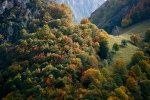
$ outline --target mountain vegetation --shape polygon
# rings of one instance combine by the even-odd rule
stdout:
[[[121,27],[127,27],[134,24],[139,22],[150,18],[150,1],[148,0],[108,0],[94,12],[92,14],[90,18],[89,18],[91,22],[95,24],[100,28],[101,28],[105,29],[108,33],[112,33],[116,27],[116,26]]]
[[[129,40],[123,40],[120,42],[121,46],[116,42],[112,46],[110,36],[104,29],[100,29],[87,18],[83,18],[80,22],[80,24],[74,23],[72,13],[70,7],[65,4],[58,4],[51,0],[37,0],[21,1],[17,0],[7,1],[0,1],[3,6],[0,16],[0,99],[3,100],[88,100],[144,100],[149,100],[150,98],[150,60],[149,28],[144,31],[144,40],[138,35],[133,34],[134,37],[140,38],[140,41],[136,42]],[[129,63],[126,63],[124,59],[120,58],[114,59],[114,57],[122,48],[128,48],[131,44],[140,49],[131,56]],[[12,6],[7,2],[11,2]]]

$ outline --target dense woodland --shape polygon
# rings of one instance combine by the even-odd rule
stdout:
[[[150,38],[150,28],[146,30],[144,40],[139,35],[133,34],[130,41],[141,49],[132,56],[130,64],[127,65],[121,58],[113,59],[113,55],[118,51],[120,47],[126,48],[128,42],[123,39],[120,46],[117,43],[113,45],[113,51],[110,47],[110,41],[108,33],[105,30],[97,28],[97,26],[91,23],[87,18],[83,18],[79,24],[73,22],[73,15],[68,5],[64,4],[57,4],[51,0],[29,0],[24,3],[14,0],[14,5],[7,5],[0,15],[0,99],[5,100],[88,100],[150,100],[150,44],[149,46]]]

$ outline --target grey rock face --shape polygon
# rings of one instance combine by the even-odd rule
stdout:
[[[81,19],[85,17],[87,18],[90,17],[91,13],[95,11],[99,6],[100,8],[100,5],[104,3],[105,0],[56,0],[57,3],[64,3],[68,4],[71,8],[74,16],[74,18],[76,22],[80,22]]]

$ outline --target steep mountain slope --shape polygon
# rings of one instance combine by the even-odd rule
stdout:
[[[44,14],[45,11],[42,9],[46,9],[49,5],[51,3],[55,3],[55,0],[42,0],[38,2],[33,0],[34,1],[22,0],[4,0],[0,1],[0,34],[2,34],[3,38],[0,42],[5,43],[9,41],[14,42],[15,42],[20,38],[21,38],[23,34],[22,33],[21,31],[26,28],[28,28],[28,31],[33,32],[37,31],[35,29],[34,31],[35,27],[40,27],[42,24],[41,20],[43,19],[45,15]]]
[[[21,9],[20,3],[16,0],[12,0],[16,4],[11,8],[4,8],[0,18],[0,28],[2,33],[0,33],[0,41],[2,41],[0,44],[0,100],[144,100],[149,100],[150,94],[149,95],[150,87],[150,47],[149,43],[143,43],[143,52],[141,51],[133,55],[133,51],[134,53],[137,49],[136,45],[133,49],[129,49],[134,46],[128,45],[124,48],[122,47],[124,55],[119,57],[124,57],[126,53],[131,52],[127,55],[132,55],[131,61],[129,61],[130,65],[126,66],[124,59],[119,58],[113,62],[113,57],[114,51],[109,51],[109,46],[113,44],[110,43],[117,41],[120,42],[121,38],[111,37],[111,42],[108,34],[104,29],[99,29],[96,25],[91,23],[87,18],[83,18],[80,23],[80,24],[73,22],[73,16],[71,10],[69,6],[65,4],[57,4],[54,2],[47,2],[47,0],[28,0],[26,4],[23,5],[27,7],[25,9]],[[146,32],[148,38],[147,42],[149,42],[150,32],[150,27]],[[9,36],[8,41],[4,42],[7,35]]]
[[[90,14],[95,11],[99,6],[100,8],[100,5],[104,3],[105,0],[56,0],[57,3],[64,3],[68,4],[71,8],[76,22],[80,22],[81,19],[85,17],[87,18],[90,17]]]
[[[111,33],[116,26],[122,27],[126,27],[138,22],[139,22],[146,19],[150,18],[150,1],[148,0],[107,0],[103,5],[94,12],[92,14],[89,19],[100,28],[104,28],[107,32]]]
[[[0,36],[0,41],[2,41],[0,44],[0,100],[39,100],[72,100],[76,99],[78,100],[83,98],[88,99],[85,94],[79,97],[78,95],[82,93],[81,86],[87,88],[91,83],[86,83],[87,79],[86,77],[90,75],[83,75],[84,71],[90,72],[92,76],[89,81],[94,84],[100,89],[102,83],[104,82],[105,78],[103,77],[98,69],[98,65],[101,65],[100,58],[96,52],[105,52],[106,57],[108,50],[108,46],[109,40],[107,32],[102,29],[99,29],[86,18],[82,19],[81,24],[74,24],[73,20],[73,16],[71,10],[69,6],[65,4],[57,4],[49,2],[45,3],[49,6],[44,6],[43,0],[30,0],[25,4],[26,8],[22,9],[19,4],[19,2],[16,2],[15,5],[8,9],[7,8],[2,12],[0,22],[0,27],[1,31]],[[95,94],[93,94],[95,99],[98,98],[103,98],[98,95],[99,91]],[[6,37],[9,41],[4,42]],[[10,26],[12,32],[8,31]],[[102,42],[103,46],[100,46]]]

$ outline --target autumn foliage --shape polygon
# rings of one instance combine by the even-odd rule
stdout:
[[[150,7],[150,1],[148,0],[141,0],[140,2],[136,3],[136,5],[131,7],[129,10],[130,11],[126,14],[125,18],[122,19],[122,21],[121,26],[124,27],[130,26],[130,25],[141,21],[149,18],[150,11],[149,13]]]
[[[133,100],[138,98],[149,98],[150,84],[149,86],[150,74],[150,62],[149,57],[144,50],[134,54],[129,65],[127,65],[123,59],[119,58],[115,60],[108,64],[108,53],[115,53],[113,52],[109,52],[109,35],[105,30],[97,28],[97,26],[93,24],[86,18],[82,19],[80,24],[74,23],[72,17],[71,11],[69,7],[65,4],[47,4],[47,6],[42,6],[42,4],[49,1],[45,0],[30,0],[27,4],[28,9],[36,7],[38,8],[35,10],[40,12],[36,13],[34,18],[27,21],[28,26],[22,26],[23,29],[18,28],[21,30],[15,29],[15,30],[18,35],[14,36],[14,41],[9,41],[5,43],[0,42],[0,99],[5,100],[72,100]],[[9,9],[5,10],[12,12],[16,16],[22,14],[24,10],[20,7],[16,8]],[[138,35],[133,35],[133,42],[138,44],[139,40]],[[115,43],[114,50],[118,51],[118,44]],[[0,28],[4,30],[5,24],[0,24]],[[0,35],[1,40],[7,36]],[[31,12],[35,13],[33,8]],[[17,21],[21,19],[21,15],[19,18]],[[17,28],[14,25],[13,28]]]
[[[130,38],[131,40],[132,42],[133,40],[133,44],[134,42],[137,46],[141,41],[141,38],[139,34],[132,34]]]

